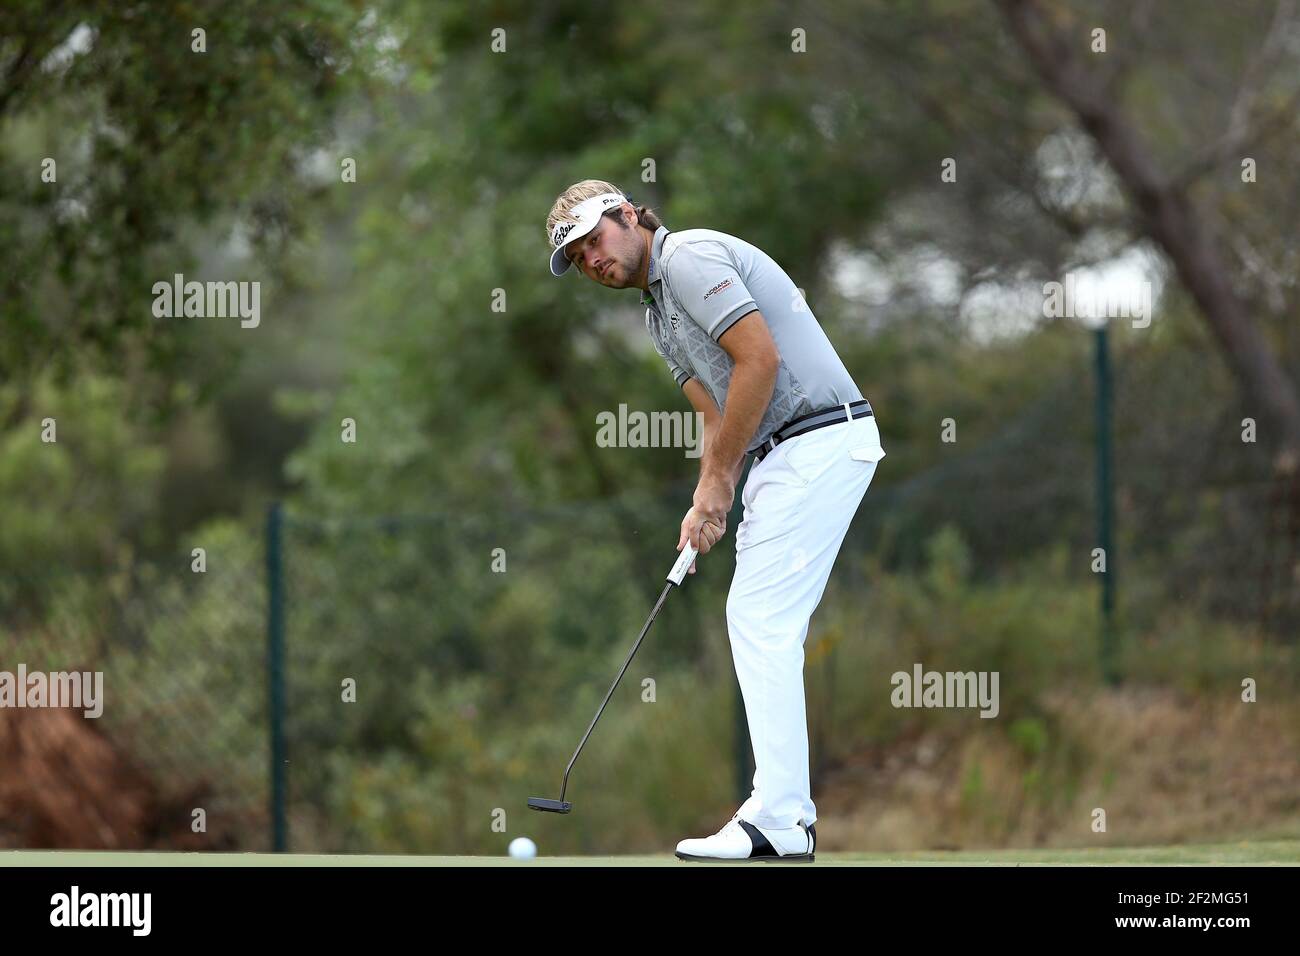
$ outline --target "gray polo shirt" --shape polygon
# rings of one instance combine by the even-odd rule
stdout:
[[[647,305],[646,324],[656,351],[664,358],[678,385],[693,377],[708,391],[720,410],[724,408],[734,361],[717,340],[735,323],[753,310],[760,310],[781,355],[773,395],[749,448],[757,448],[785,423],[804,414],[858,400],[863,397],[792,280],[778,264],[758,248],[734,236],[708,229],[672,231],[660,226],[653,239],[648,275],[649,294],[642,293],[641,303]]]

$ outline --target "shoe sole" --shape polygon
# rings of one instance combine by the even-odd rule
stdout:
[[[680,860],[692,862],[721,863],[725,864],[744,863],[815,863],[815,853],[784,856],[766,857],[755,857],[735,859],[698,856],[675,852],[675,856]]]

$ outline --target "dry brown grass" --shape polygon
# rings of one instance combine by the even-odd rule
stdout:
[[[953,722],[940,730],[917,730],[884,745],[862,748],[815,784],[821,836],[827,851],[1142,845],[1300,836],[1300,704],[1290,701],[1248,704],[1229,699],[1214,705],[1164,690],[1134,687],[1091,694],[1055,694],[1045,701],[1046,746],[1035,754],[995,721]],[[1106,810],[1106,833],[1092,832],[1092,810],[1098,806]]]

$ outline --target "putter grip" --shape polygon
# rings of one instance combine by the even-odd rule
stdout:
[[[680,586],[698,552],[687,540],[679,556],[679,557],[666,578],[674,584]]]

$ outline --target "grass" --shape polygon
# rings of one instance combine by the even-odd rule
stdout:
[[[1083,849],[1051,849],[899,852],[895,853],[818,853],[815,866],[1265,866],[1300,866],[1300,840],[1266,841],[1195,845]],[[367,867],[372,866],[426,867],[464,866],[688,866],[669,854],[641,856],[572,857],[540,857],[531,861],[515,861],[503,856],[306,855],[302,854],[63,851],[0,851],[0,866],[197,866],[220,867],[255,866]]]

